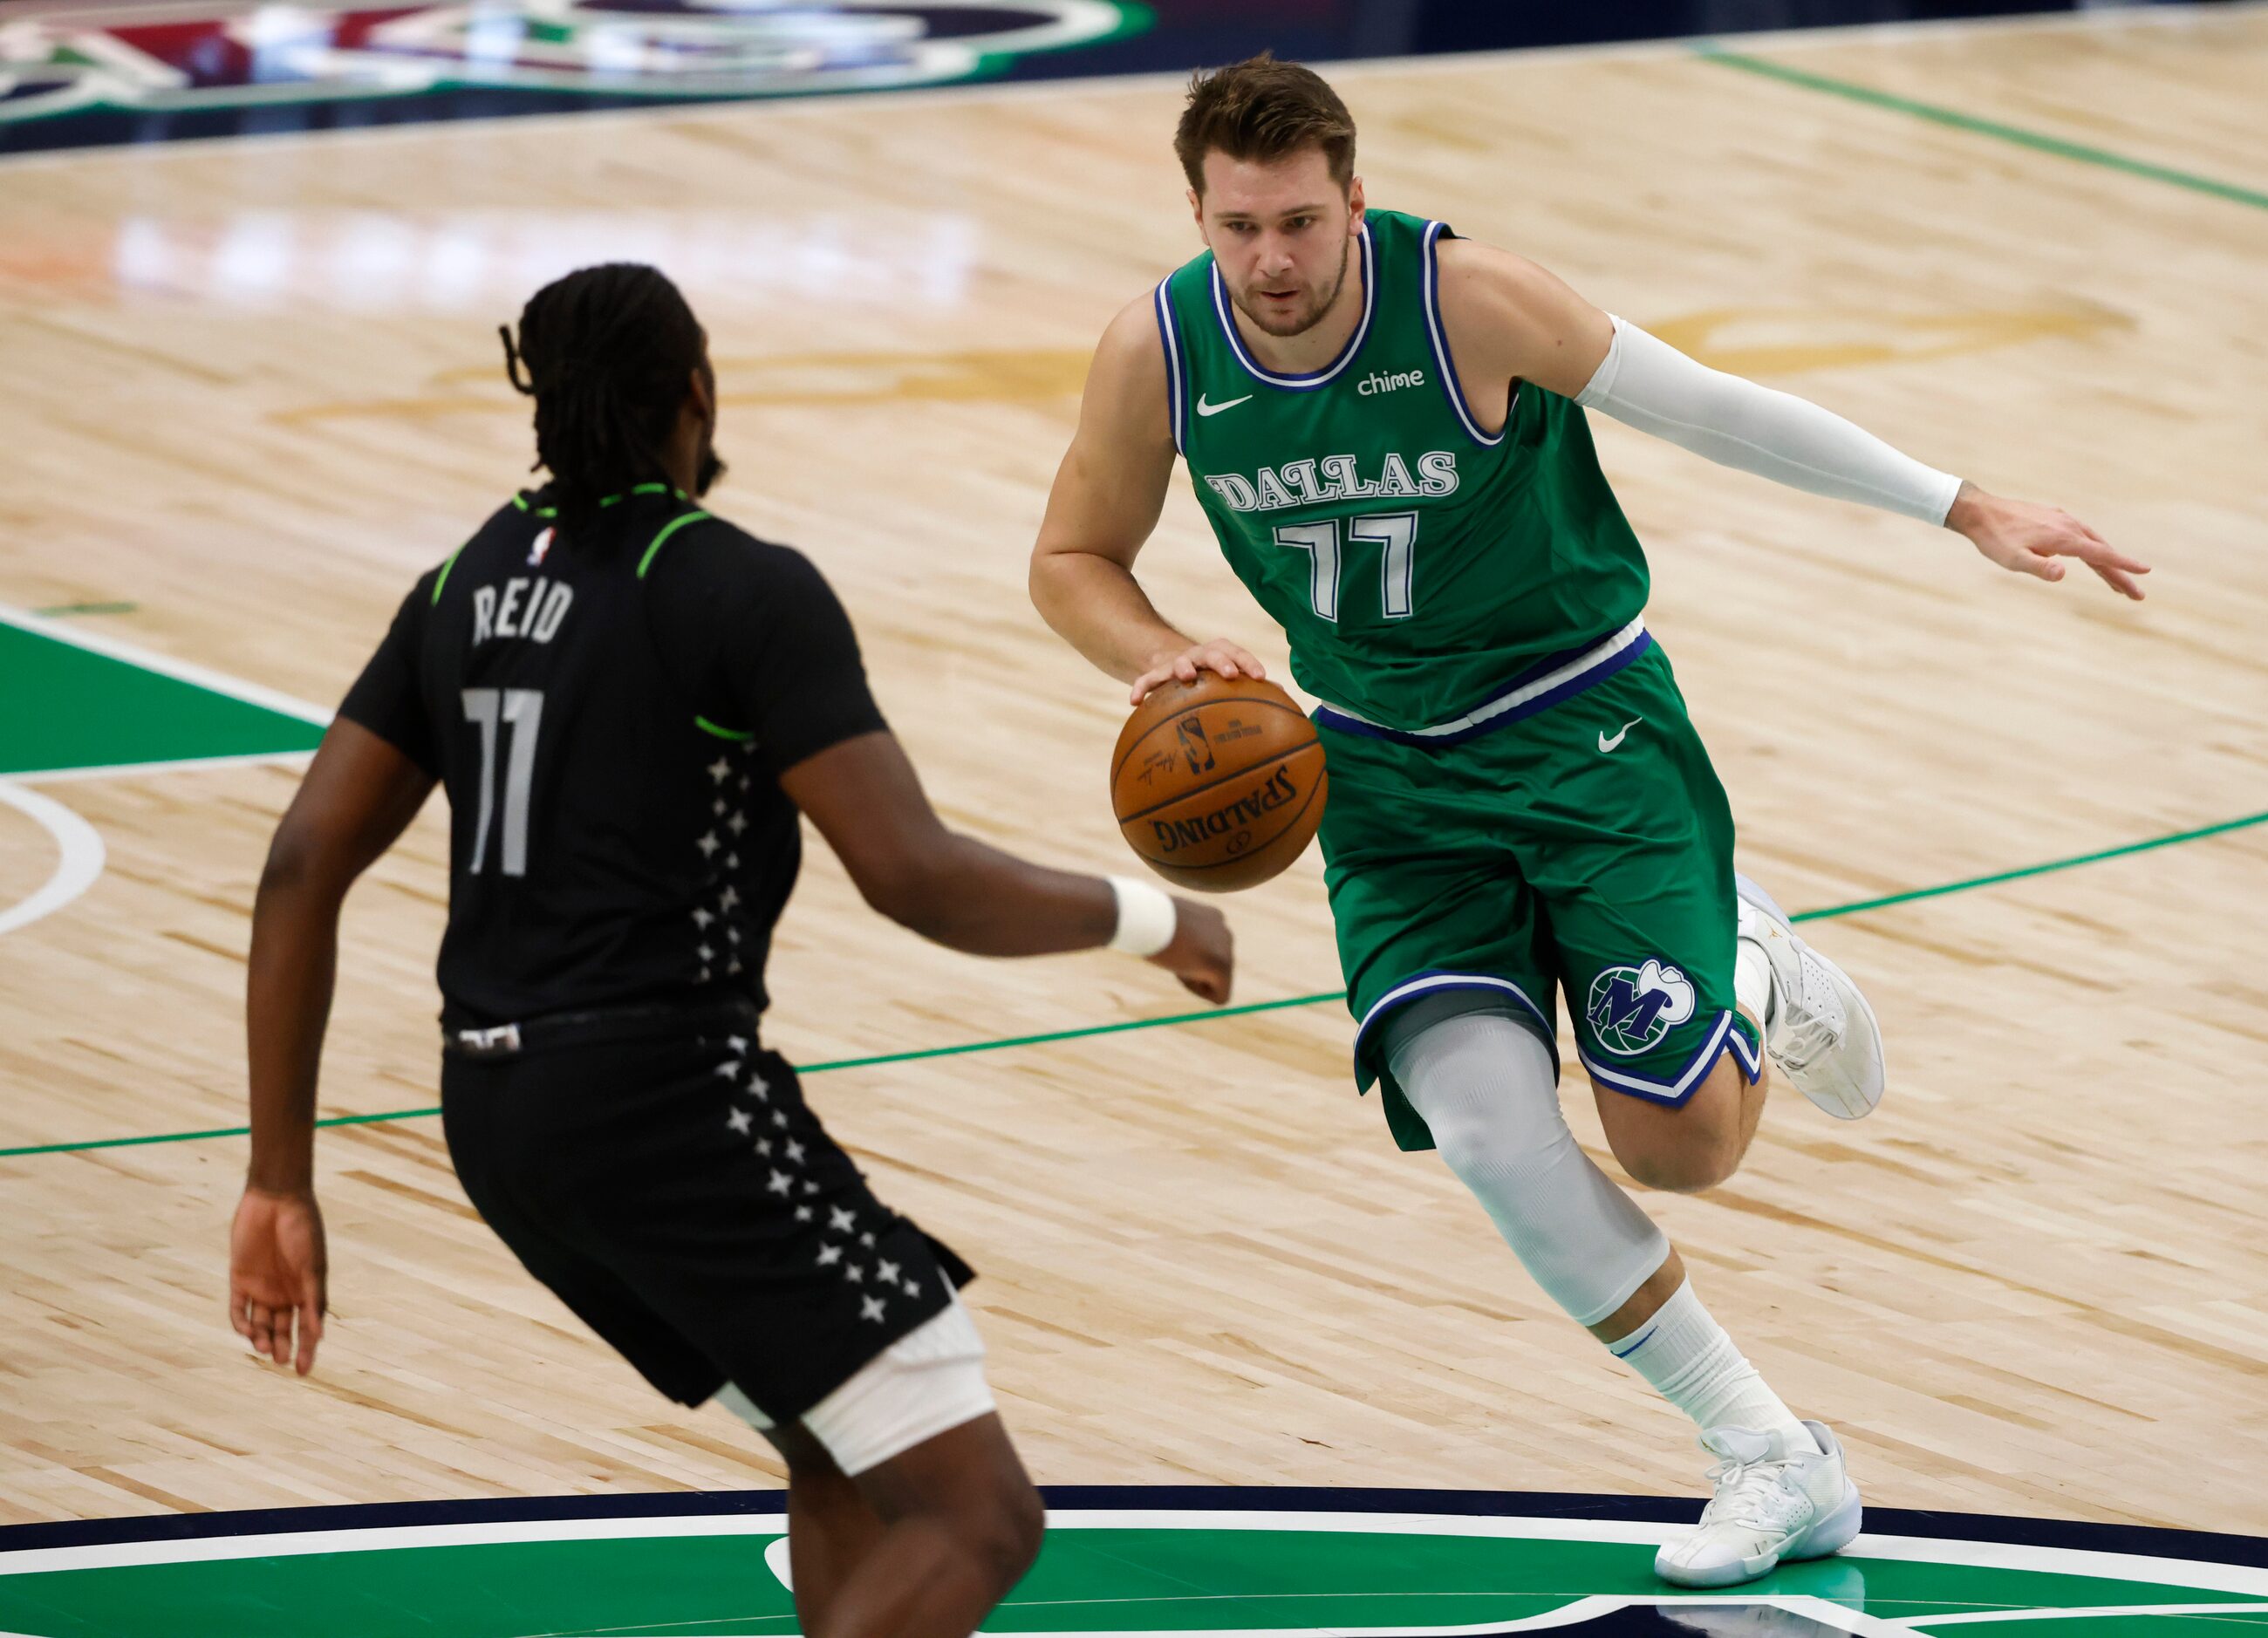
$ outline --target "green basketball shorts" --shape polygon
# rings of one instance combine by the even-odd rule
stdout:
[[[1638,654],[1585,689],[1470,737],[1438,744],[1321,716],[1331,787],[1321,833],[1341,962],[1358,1030],[1354,1054],[1358,1087],[1379,1081],[1390,1128],[1403,1150],[1433,1147],[1431,1135],[1382,1062],[1380,1023],[1411,998],[1462,988],[1508,1002],[1557,1054],[1556,990],[1566,992],[1583,1066],[1602,1086],[1671,1105],[1683,1104],[1728,1050],[1752,1083],[1762,1071],[1756,1033],[1733,1001],[1736,904],[1731,811],[1662,652],[1648,641]]]

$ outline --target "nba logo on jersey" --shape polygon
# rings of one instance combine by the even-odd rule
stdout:
[[[535,537],[526,561],[529,566],[541,565],[547,556],[555,538],[556,531],[555,527],[546,527]]]

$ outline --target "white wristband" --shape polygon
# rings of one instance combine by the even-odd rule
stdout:
[[[1173,900],[1158,887],[1136,878],[1114,875],[1108,878],[1116,901],[1117,922],[1108,948],[1145,958],[1154,956],[1168,947],[1176,934],[1178,914]]]

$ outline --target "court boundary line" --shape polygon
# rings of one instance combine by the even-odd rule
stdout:
[[[99,832],[80,815],[50,797],[21,788],[13,781],[0,777],[0,804],[13,808],[40,826],[55,843],[58,854],[57,864],[46,881],[24,900],[0,911],[0,936],[25,928],[66,907],[85,893],[103,874],[107,853]]]
[[[490,115],[335,129],[201,136],[159,143],[110,143],[0,154],[0,169],[117,158],[140,159],[227,144],[280,147],[295,142],[366,143],[408,139],[450,126],[523,127],[536,130],[596,121],[714,120],[760,110],[777,114],[814,113],[848,103],[947,104],[987,98],[1012,101],[1038,100],[1096,90],[1179,87],[1187,82],[1185,70],[1003,82],[979,81],[913,89],[787,93],[514,115]],[[1323,63],[1334,76],[1403,72],[1445,73],[1538,59],[1564,61],[1672,60],[1704,55],[1714,40],[1734,37],[1755,49],[1785,49],[1876,40],[1892,44],[1977,34],[2085,33],[2139,28],[2178,28],[2185,23],[2246,15],[2268,8],[2268,0],[2208,4],[2196,0],[2190,4],[2154,5],[2141,11],[2080,9],[2068,12],[1920,21],[1907,20],[1641,40],[1507,48],[1482,51],[1336,60]]]
[[[504,1501],[486,1518],[460,1504],[386,1504],[254,1511],[239,1517],[249,1530],[172,1530],[179,1517],[125,1521],[127,1531],[34,1524],[0,1531],[0,1577],[364,1552],[500,1546],[538,1541],[608,1542],[780,1536],[786,1523],[780,1491],[725,1493],[732,1509],[608,1507],[649,1497],[571,1498],[593,1504],[568,1509]],[[1301,1506],[1317,1493],[1305,1488],[1044,1486],[1050,1529],[1370,1535],[1647,1546],[1685,1527],[1696,1504],[1669,1498],[1604,1496],[1588,1515],[1565,1509],[1565,1495],[1545,1494],[1540,1513],[1522,1509],[1523,1493],[1357,1491],[1383,1506],[1330,1495],[1319,1506]],[[2183,1610],[2239,1598],[2238,1611],[2268,1609],[2268,1568],[2198,1553],[2169,1556],[2102,1545],[2008,1540],[2003,1530],[1973,1530],[1980,1516],[1878,1509],[1890,1530],[1864,1531],[1844,1552],[1851,1559],[2144,1584],[2161,1594],[2178,1589],[2222,1597],[2184,1601]],[[1659,1591],[1627,1600],[1645,1605],[1713,1604],[1738,1595],[1733,1588],[1698,1592]],[[2021,1517],[1987,1523],[2053,1530],[2087,1541],[2099,1526]],[[2185,1538],[2180,1547],[2232,1539],[2240,1549],[2257,1546],[2255,1539],[2154,1527],[2149,1536]],[[1926,1615],[1846,1631],[1914,1633],[1954,1617]],[[431,1511],[433,1522],[393,1522],[390,1516]],[[32,1546],[56,1534],[92,1539]],[[2101,1606],[2127,1613],[2151,1605]],[[1491,1631],[1529,1630],[1526,1620]],[[200,1516],[225,1525],[231,1514]],[[1087,1638],[1130,1638],[1091,1631]]]
[[[799,1076],[893,1065],[1207,1022],[1308,1006],[1345,998],[1342,988],[1298,996],[1035,1033],[794,1066]],[[1837,919],[2055,873],[2268,825],[2268,810],[2237,818],[2038,863],[1795,914],[1791,919],[1798,922]],[[48,1155],[248,1136],[248,1126],[4,1148],[0,1161]],[[313,1122],[317,1128],[378,1124],[438,1116],[438,1106],[322,1118]]]
[[[584,1494],[343,1503],[51,1520],[0,1526],[0,1562],[26,1552],[401,1527],[780,1517],[786,1491],[773,1489]],[[1345,1486],[1050,1484],[1040,1487],[1049,1508],[1088,1514],[1359,1514],[1521,1519],[1534,1527],[1554,1520],[1690,1525],[1701,1509],[1694,1497],[1579,1492]],[[2176,1526],[1963,1511],[1869,1508],[1867,1539],[1968,1545],[1970,1550],[2036,1548],[2268,1572],[2268,1538]]]

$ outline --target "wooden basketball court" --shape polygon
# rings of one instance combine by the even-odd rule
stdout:
[[[1875,1119],[1845,1128],[1780,1092],[1742,1176],[1706,1198],[1648,1197],[1717,1312],[1792,1404],[1837,1426],[1871,1503],[2267,1532],[2268,1127],[2257,1083],[2268,1032],[2268,826],[2128,851],[2268,809],[2268,597],[2259,481],[2268,400],[2258,331],[2268,246],[2268,11],[2234,8],[2072,24],[1751,40],[1729,61],[1676,46],[1340,67],[1372,198],[1529,253],[1596,300],[1711,361],[1818,399],[1932,462],[2072,510],[2157,567],[2146,606],[1999,574],[1953,535],[1778,490],[1602,423],[1603,457],[1653,558],[1657,630],[1733,795],[1748,867],[1793,908],[1865,907],[1808,929],[1869,988],[1890,1043],[1892,1094]],[[883,704],[953,823],[1067,864],[1124,870],[1103,776],[1123,696],[1048,634],[1023,594],[1027,555],[1094,339],[1112,312],[1198,247],[1167,142],[1178,87],[1144,79],[19,158],[0,165],[0,606],[328,709],[411,583],[523,479],[533,441],[494,335],[536,284],[585,261],[649,259],[677,276],[711,332],[725,400],[718,511],[812,553],[851,607]],[[1435,1157],[1399,1155],[1346,1073],[1351,1024],[1329,1000],[1103,1033],[1189,1010],[1165,975],[1116,957],[990,965],[931,948],[873,916],[818,845],[775,957],[772,1040],[810,1066],[812,1098],[890,1200],[968,1252],[1005,1418],[1041,1480],[1701,1493],[1689,1429],[1541,1296]],[[662,1403],[523,1274],[463,1201],[430,1116],[339,1126],[318,1142],[336,1318],[311,1380],[251,1362],[224,1321],[225,1233],[247,1152],[241,1137],[69,1147],[242,1125],[241,995],[253,885],[299,764],[289,759],[19,782],[0,813],[0,911],[37,893],[56,869],[59,804],[107,855],[86,891],[0,943],[0,1523],[334,1502],[767,1486],[780,1470],[736,1422]],[[347,1117],[431,1107],[445,838],[438,801],[350,902],[321,1113]],[[1338,982],[1316,858],[1233,903],[1242,1003],[1299,1001]],[[1171,617],[1283,658],[1179,481],[1144,576]],[[26,671],[0,690],[21,721],[59,709]],[[1576,1132],[1605,1160],[1586,1089],[1568,1083]]]

